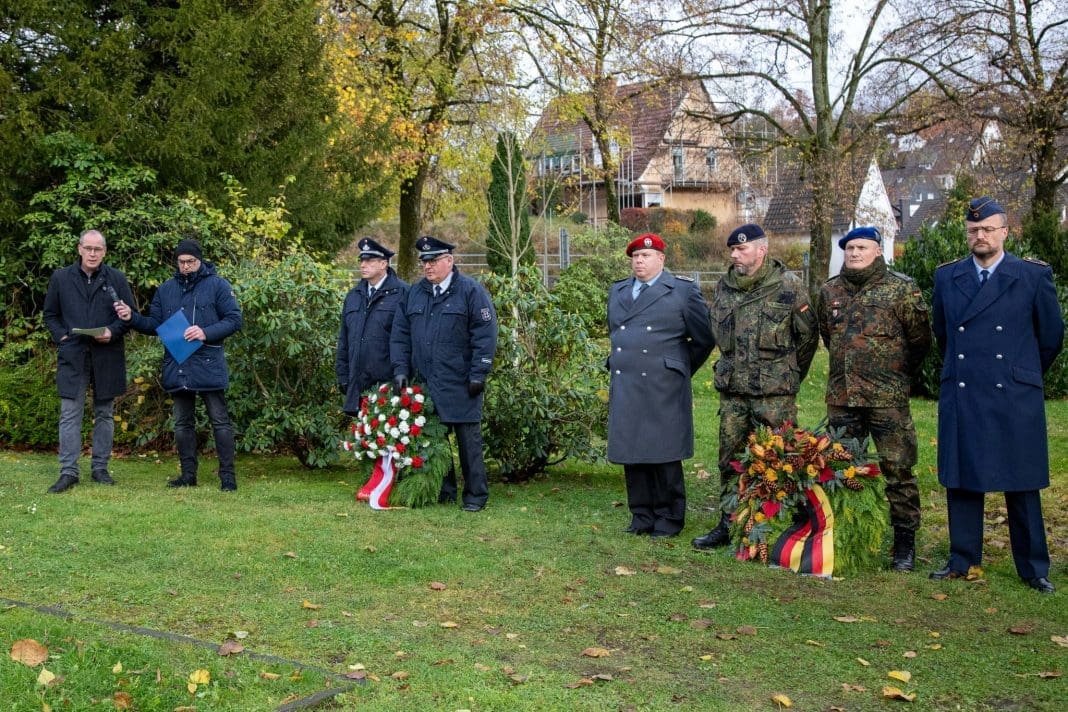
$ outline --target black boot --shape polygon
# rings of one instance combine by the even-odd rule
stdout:
[[[236,474],[231,473],[229,474],[220,474],[221,491],[237,491]]]
[[[197,486],[197,480],[195,475],[182,475],[177,478],[167,482],[167,486],[171,488],[189,487],[193,487]]]
[[[907,573],[913,571],[915,554],[915,531],[901,527],[894,527],[894,541],[891,567],[893,571]]]
[[[692,539],[692,547],[699,550],[709,550],[725,546],[730,543],[730,525],[728,515],[722,514],[719,522],[716,527],[703,536]]]

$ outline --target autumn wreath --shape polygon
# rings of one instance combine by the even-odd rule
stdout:
[[[352,453],[369,485],[385,463],[396,476],[396,484],[386,498],[401,506],[419,507],[437,503],[442,481],[451,463],[451,452],[446,429],[435,414],[432,401],[419,384],[412,384],[395,393],[391,384],[383,383],[371,389],[361,397],[360,408],[341,447]]]
[[[845,575],[879,567],[883,554],[883,543],[889,524],[884,482],[877,465],[866,458],[868,440],[861,442],[830,431],[802,429],[788,423],[776,429],[762,427],[749,435],[746,447],[730,465],[739,474],[738,491],[725,505],[733,511],[731,533],[737,559],[761,562],[819,576]]]

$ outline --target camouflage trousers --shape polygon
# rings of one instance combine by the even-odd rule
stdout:
[[[739,396],[720,393],[719,418],[720,418],[718,467],[720,474],[721,502],[736,495],[738,475],[729,464],[744,450],[749,434],[761,426],[778,427],[787,421],[797,422],[796,396],[792,395],[768,396]]]
[[[879,465],[886,482],[886,495],[889,505],[891,523],[896,528],[916,531],[920,524],[920,501],[918,484],[912,470],[917,460],[917,438],[909,407],[849,407],[828,405],[828,423],[831,428],[844,430],[844,437],[851,437],[862,441],[869,434],[875,444],[879,459]]]

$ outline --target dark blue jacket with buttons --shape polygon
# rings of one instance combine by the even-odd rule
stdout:
[[[938,416],[938,476],[943,487],[981,492],[1038,490],[1049,485],[1049,470],[1043,384],[1043,375],[1063,347],[1064,325],[1049,265],[1006,255],[985,286],[981,288],[971,256],[936,269],[932,316],[935,335],[944,360],[941,376]]]
[[[497,341],[497,318],[490,296],[482,285],[461,273],[454,267],[449,288],[439,297],[433,296],[433,285],[424,278],[410,288],[403,307],[396,311],[390,342],[390,352],[395,376],[406,376],[426,383],[439,417],[446,423],[472,423],[481,421],[483,393],[471,398],[468,392],[468,382],[485,382],[491,369]]]
[[[361,280],[348,293],[343,304],[335,363],[337,382],[345,397],[343,410],[351,414],[358,413],[361,394],[377,383],[393,381],[393,372],[390,357],[390,336],[395,312],[405,300],[410,287],[390,267],[387,276],[373,297],[369,298],[367,280]]]
[[[223,340],[240,329],[243,322],[242,314],[230,283],[216,273],[214,265],[203,261],[197,272],[185,276],[178,272],[158,288],[153,298],[148,317],[134,312],[131,322],[134,328],[141,333],[155,334],[158,327],[179,310],[183,311],[190,325],[201,326],[206,338],[204,344],[179,365],[168,351],[164,349],[162,372],[162,385],[167,392],[224,390],[229,384],[229,373],[223,347]]]

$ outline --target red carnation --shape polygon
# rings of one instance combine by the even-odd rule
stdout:
[[[387,420],[388,426],[393,427],[397,425],[397,420],[396,416],[390,416]]]
[[[386,441],[385,437],[381,435],[380,435],[376,437],[376,443],[380,446],[384,446]]]
[[[421,412],[423,408],[423,404],[416,402],[411,405],[411,410],[413,414],[417,414]]]
[[[377,416],[370,421],[370,428],[373,429],[378,427],[379,422]]]
[[[395,446],[397,453],[404,453],[406,449],[406,446],[402,443],[398,442]]]
[[[764,501],[761,505],[761,510],[766,517],[770,519],[777,515],[781,508],[781,506],[778,502],[770,501]]]
[[[411,398],[406,394],[400,398],[400,404],[404,407],[408,407],[411,403]]]
[[[412,457],[412,467],[416,469],[423,467],[424,462],[423,458],[419,456]]]
[[[826,466],[820,473],[818,477],[818,482],[822,484],[834,479],[834,473],[832,469]]]
[[[389,387],[388,383],[384,383],[380,385],[379,389],[378,389],[380,393],[385,393],[388,391]]]
[[[385,406],[387,401],[384,397],[380,397],[377,401],[377,405],[380,407],[384,407]]]
[[[418,385],[413,385],[410,390],[414,394],[420,394],[422,391],[420,386]]]
[[[412,437],[418,437],[421,432],[421,428],[415,424],[410,427],[410,433]]]
[[[369,448],[369,444],[367,440],[365,439],[361,439],[360,444],[361,449],[365,450]]]

